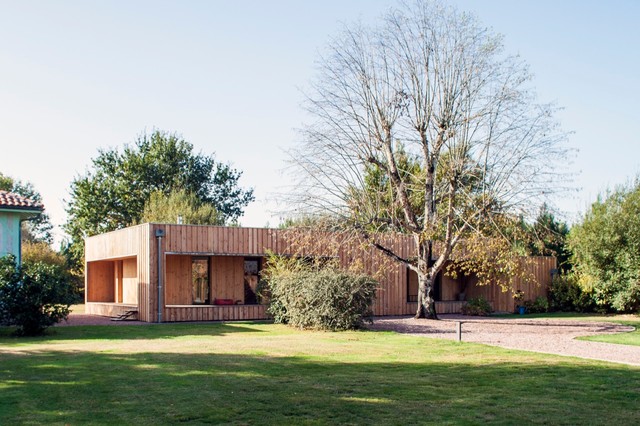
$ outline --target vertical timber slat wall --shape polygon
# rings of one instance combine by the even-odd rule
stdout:
[[[90,314],[103,315],[119,314],[138,304],[141,275],[148,267],[140,268],[140,244],[139,233],[149,225],[143,224],[91,237],[85,241],[85,292],[86,312]],[[112,304],[121,302],[122,306],[116,307],[104,304]]]
[[[337,256],[343,266],[362,264],[367,272],[375,276],[380,283],[373,309],[376,315],[393,315],[414,314],[417,304],[408,302],[407,268],[385,256],[375,249],[336,234],[324,234],[324,238],[310,238],[314,243],[299,251],[288,230],[210,226],[163,224],[144,224],[88,238],[86,242],[87,271],[109,268],[97,264],[108,259],[129,258],[122,263],[123,303],[138,303],[138,319],[152,323],[158,320],[157,268],[159,255],[163,266],[164,298],[163,321],[225,320],[234,319],[265,319],[265,307],[261,305],[242,305],[226,306],[202,305],[188,306],[191,283],[184,283],[191,271],[191,256],[206,256],[210,258],[211,297],[244,302],[243,257],[264,257],[267,251],[286,255]],[[555,258],[539,257],[529,259],[538,285],[515,282],[513,288],[524,290],[527,299],[545,295],[550,279],[550,271],[556,264]],[[476,287],[470,279],[467,288],[467,298],[482,295],[492,302],[495,310],[513,310],[512,292],[504,292],[497,286]],[[411,237],[384,235],[380,239],[406,259],[414,254]],[[443,297],[452,301],[439,312],[458,309],[462,303],[452,300],[457,290],[454,280],[443,280]],[[161,250],[158,254],[155,234],[157,228],[165,231]],[[91,273],[87,273],[87,294],[96,294],[100,290],[92,287],[89,281]],[[137,299],[130,294],[135,287],[134,270],[137,277]],[[110,299],[104,293],[97,298]]]

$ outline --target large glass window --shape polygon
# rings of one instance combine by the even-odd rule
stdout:
[[[209,258],[205,257],[192,257],[192,284],[193,304],[207,304],[209,301]]]
[[[259,302],[256,294],[259,280],[260,261],[259,258],[245,258],[244,263],[244,304],[255,304]]]

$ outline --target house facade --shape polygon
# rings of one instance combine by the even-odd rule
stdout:
[[[256,293],[267,253],[289,256],[336,258],[344,268],[357,262],[367,273],[375,276],[380,284],[373,309],[375,315],[404,315],[416,313],[417,305],[417,277],[403,265],[388,258],[375,249],[337,234],[311,234],[304,231],[213,226],[159,224],[147,223],[87,238],[85,244],[85,311],[89,314],[111,316],[134,312],[139,320],[149,322],[240,320],[267,319],[266,306],[260,303]],[[465,301],[459,300],[462,292],[467,298],[481,295],[488,299],[496,311],[514,311],[511,291],[503,292],[499,286],[477,286],[472,276],[453,279],[445,275],[438,278],[436,310],[440,313],[458,313]],[[513,286],[514,291],[521,289],[532,299],[546,293],[556,261],[550,257],[536,257],[529,263],[537,282],[528,284],[516,282]],[[410,238],[399,236],[385,236],[387,244],[406,257],[411,256],[412,246]]]
[[[22,221],[42,213],[44,208],[42,204],[8,191],[0,190],[0,257],[11,254],[16,257],[18,264],[21,263],[21,225]]]

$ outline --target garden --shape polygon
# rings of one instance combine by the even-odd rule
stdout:
[[[632,424],[640,422],[637,400],[640,387],[640,367],[504,349],[480,344],[421,338],[389,332],[361,331],[340,332],[302,331],[279,324],[256,323],[53,327],[45,336],[28,338],[11,336],[9,328],[0,328],[0,424],[169,424],[178,422],[248,424],[404,424],[412,422],[450,424],[491,422],[498,424],[528,423],[533,424]]]

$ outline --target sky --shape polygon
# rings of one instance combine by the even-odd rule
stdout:
[[[256,201],[248,206],[240,223],[245,226],[276,226],[280,220],[273,196],[287,184],[285,152],[300,140],[296,130],[308,119],[302,108],[303,93],[313,80],[319,55],[343,27],[359,21],[374,25],[387,9],[399,3],[394,0],[250,0],[184,1],[0,0],[0,173],[32,183],[39,192],[54,224],[57,243],[62,239],[70,184],[75,177],[85,174],[100,149],[110,149],[133,143],[138,135],[157,129],[178,133],[201,151],[242,171],[241,186],[254,188]],[[574,172],[575,192],[556,203],[566,221],[575,222],[602,191],[629,181],[640,173],[640,142],[636,128],[640,121],[640,24],[640,2],[633,0],[590,1],[584,0],[449,0],[458,9],[475,13],[484,25],[503,35],[507,52],[520,54],[530,65],[539,100],[564,107],[557,117],[565,130],[571,133],[567,144],[576,150],[567,169]]]

